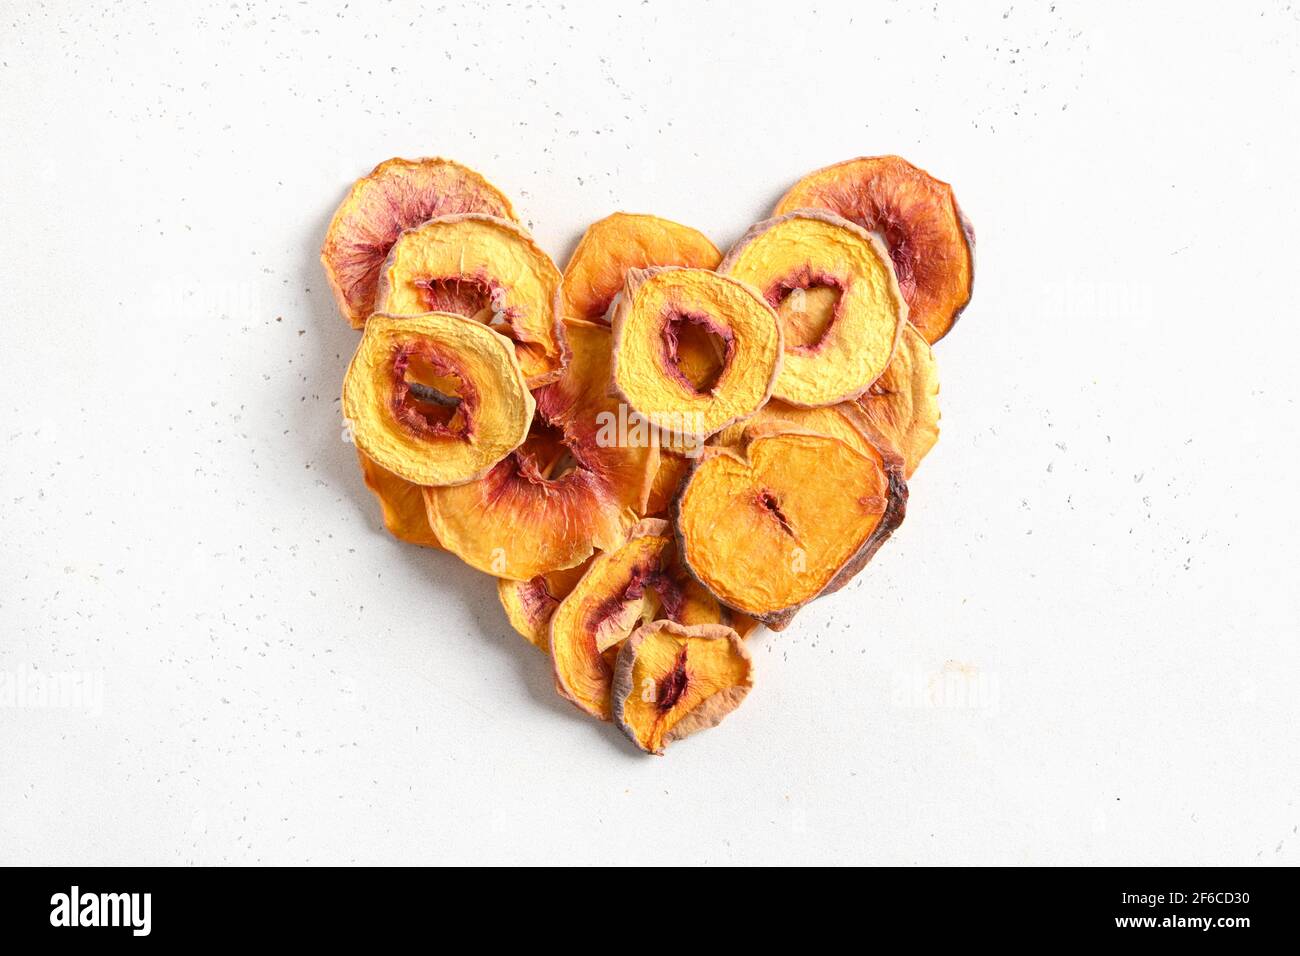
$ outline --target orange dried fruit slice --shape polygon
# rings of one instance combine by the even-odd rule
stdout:
[[[558,379],[566,359],[564,334],[560,319],[560,273],[548,255],[515,223],[496,217],[469,213],[440,217],[404,231],[394,243],[380,271],[376,307],[387,313],[405,315],[440,310],[481,319],[512,340],[530,388]]]
[[[799,180],[778,203],[773,213],[779,216],[801,209],[824,208],[880,235],[889,250],[901,290],[909,306],[909,319],[931,345],[947,334],[971,298],[974,272],[974,230],[957,204],[951,187],[898,156],[856,158],[818,170]]]
[[[791,430],[788,424],[751,426],[741,451],[719,446],[706,446],[683,488],[676,505],[675,518],[683,562],[721,603],[778,630],[787,626],[797,609],[820,594],[837,589],[861,569],[902,520],[906,497],[902,459],[882,442],[867,455],[838,438]]]
[[[681,266],[716,269],[722,254],[707,237],[695,229],[656,216],[618,212],[591,224],[583,235],[564,270],[563,279],[565,316],[606,323],[608,310],[616,295],[622,291],[627,270],[659,266]]]
[[[730,424],[753,415],[768,399],[781,362],[782,336],[775,312],[751,287],[731,278],[701,269],[669,268],[629,271],[625,289],[614,313],[614,386],[635,412],[659,430],[695,444]],[[695,354],[708,354],[710,342],[720,350],[722,362],[715,379],[691,379],[682,363],[680,342],[702,333],[707,341],[697,343]]]
[[[400,232],[437,216],[462,213],[480,213],[514,221],[515,213],[508,198],[478,173],[449,159],[433,158],[410,160],[395,158],[378,165],[370,174],[357,181],[336,211],[327,230],[320,257],[328,280],[342,313],[355,328],[361,328],[375,309],[379,270]]]
[[[638,628],[621,646],[614,669],[612,713],[616,724],[637,746],[648,753],[661,754],[668,744],[718,724],[742,702],[753,685],[753,661],[741,638],[729,627],[708,624],[685,626],[669,621],[658,621]]]
[[[418,545],[435,548],[440,547],[429,525],[421,487],[382,468],[358,449],[357,453],[366,485],[380,503],[384,524],[388,531],[398,539]]]
[[[447,485],[475,481],[526,439],[535,403],[528,391],[511,342],[479,322],[446,312],[404,317],[376,314],[367,321],[363,336],[345,376],[342,403],[357,447],[380,467],[416,485]]]
[[[711,439],[710,444],[739,449],[744,445],[745,431],[760,425],[774,425],[785,422],[787,429],[839,438],[863,454],[874,455],[874,450],[860,424],[861,409],[854,403],[842,403],[837,405],[812,408],[795,406],[773,399],[749,420],[728,427]]]
[[[898,286],[887,250],[878,238],[850,222],[823,210],[801,210],[756,224],[727,255],[718,270],[757,288],[782,319],[785,359],[772,391],[774,398],[805,407],[831,405],[858,397],[877,379],[888,365],[907,315],[907,307]]]
[[[566,323],[573,356],[559,381],[535,390],[536,412],[528,439],[480,480],[453,488],[431,488],[424,491],[430,524],[442,545],[472,566],[498,577],[526,581],[538,575],[579,565],[595,551],[616,549],[643,512],[660,456],[652,441],[612,440],[607,435],[611,421],[618,421],[619,403],[607,393],[610,379],[610,328],[573,319]]]

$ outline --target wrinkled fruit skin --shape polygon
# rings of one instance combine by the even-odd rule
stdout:
[[[908,326],[886,371],[857,402],[865,418],[904,459],[906,476],[909,480],[922,460],[938,441],[940,413],[939,404],[939,380],[933,350],[918,331]]]
[[[758,289],[782,319],[784,343],[784,363],[772,389],[773,397],[805,408],[832,405],[861,396],[887,367],[906,321],[908,309],[898,285],[889,253],[879,238],[847,220],[823,210],[801,210],[754,225],[729,253],[718,269]]]
[[[799,607],[821,594],[835,591],[859,571],[901,522],[907,495],[902,459],[879,438],[873,445],[874,455],[865,455],[838,438],[791,430],[787,424],[753,426],[746,431],[747,443],[741,452],[719,446],[706,447],[687,479],[673,511],[681,558],[697,579],[723,604],[780,631],[787,626]]]
[[[740,704],[753,685],[752,658],[738,634],[729,627],[714,625],[683,626],[671,621],[658,621],[639,628],[624,642],[617,657],[612,685],[613,715],[616,724],[637,746],[647,753],[662,754],[667,744],[716,725]]]
[[[948,333],[971,297],[974,274],[974,230],[956,203],[952,187],[895,155],[854,159],[813,172],[796,183],[777,204],[773,215],[784,215],[800,209],[824,208],[882,237],[891,254],[900,287],[909,307],[909,319],[932,345]]]
[[[388,531],[400,540],[417,545],[435,548],[441,547],[429,526],[422,492],[420,487],[382,468],[358,450],[358,456],[365,484],[380,503],[384,524]]]
[[[785,430],[801,431],[837,438],[863,454],[870,456],[876,453],[861,424],[861,410],[855,403],[843,403],[838,405],[813,408],[796,407],[774,399],[750,419],[724,429],[710,440],[710,444],[728,447],[738,451],[743,449],[746,431],[757,426],[786,424]]]
[[[615,310],[613,376],[615,389],[640,416],[665,433],[697,443],[732,423],[753,415],[767,401],[782,364],[782,334],[775,312],[752,288],[736,280],[700,269],[663,268],[629,272],[624,293]],[[705,328],[726,352],[718,379],[706,387],[697,387],[684,372],[678,345],[691,327]]]
[[[381,468],[417,485],[447,485],[475,481],[526,439],[535,401],[528,391],[511,342],[479,322],[446,312],[404,317],[376,314],[368,320],[360,343],[345,376],[342,405],[358,449]]]
[[[378,308],[390,314],[411,315],[435,310],[455,313],[489,323],[512,340],[530,389],[557,380],[567,359],[560,299],[561,275],[550,258],[522,228],[507,219],[468,213],[440,217],[401,232],[380,269],[376,300]]]
[[[607,323],[607,313],[616,295],[622,291],[627,270],[661,266],[680,266],[715,270],[721,259],[721,253],[708,238],[695,229],[654,216],[619,212],[593,223],[584,234],[564,271],[563,287],[566,316]]]
[[[638,625],[661,618],[684,624],[717,624],[727,619],[726,611],[677,563],[670,524],[662,519],[645,519],[636,525],[621,548],[594,557],[586,573],[552,613],[550,625],[550,647],[558,692],[586,713],[607,721],[610,717],[610,693],[617,648]]]
[[[355,183],[331,220],[321,252],[322,265],[343,316],[356,328],[360,328],[375,309],[379,270],[401,232],[435,217],[463,213],[480,213],[513,221],[517,218],[508,198],[476,172],[450,160],[435,158],[409,160],[393,158],[379,165],[370,174]]]
[[[583,563],[595,550],[615,550],[642,514],[660,458],[654,443],[622,444],[602,440],[602,427],[619,414],[618,402],[607,393],[610,374],[610,329],[574,319],[566,323],[573,356],[559,381],[535,390],[536,414],[529,439],[479,480],[453,488],[427,488],[424,493],[430,524],[442,545],[470,565],[498,577],[521,581]],[[555,471],[557,440],[562,454],[572,458],[571,468]]]

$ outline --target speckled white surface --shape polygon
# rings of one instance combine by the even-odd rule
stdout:
[[[0,692],[0,863],[466,862],[1300,863],[1295,353],[1300,11],[1293,3],[1147,8],[1081,2],[769,5],[736,20],[737,3],[393,4],[133,4],[8,2],[0,14],[0,265],[6,310],[0,364]],[[756,641],[757,689],[724,726],[649,760],[557,698],[544,659],[508,630],[491,581],[455,562],[387,539],[341,434],[337,393],[356,335],[336,313],[315,257],[328,216],[352,180],[389,155],[446,154],[480,169],[510,194],[541,243],[562,261],[587,222],[617,209],[653,212],[700,226],[725,248],[802,172],[850,156],[895,150],[953,182],[979,233],[977,298],[940,350],[944,438],[915,478],[906,524],[854,586],[804,612],[788,632]],[[37,677],[86,675],[88,706],[35,706]]]

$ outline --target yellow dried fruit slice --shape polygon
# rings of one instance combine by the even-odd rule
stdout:
[[[807,408],[792,405],[773,399],[751,418],[743,422],[730,426],[711,439],[710,443],[737,449],[743,447],[745,431],[760,425],[787,423],[788,429],[839,438],[857,450],[869,455],[874,453],[872,445],[864,434],[858,417],[862,410],[854,403],[846,403],[830,406]]]
[[[902,520],[906,497],[902,458],[882,443],[868,456],[838,438],[788,430],[791,426],[782,423],[750,427],[742,452],[719,446],[706,447],[677,500],[675,519],[684,564],[722,603],[780,631],[788,624],[797,609],[820,594],[837,589],[861,569]]]
[[[482,319],[514,341],[520,364],[531,388],[556,380],[566,361],[564,333],[560,321],[560,273],[549,257],[518,224],[499,218],[471,213],[439,217],[404,231],[394,243],[380,272],[376,306],[383,312],[404,315],[438,310]]]
[[[618,550],[594,556],[585,574],[551,615],[550,642],[559,692],[583,710],[602,719],[608,719],[612,668],[619,643],[640,623],[662,618],[689,625],[726,623],[730,615],[707,590],[702,587],[677,560],[670,523],[661,519],[645,519],[632,528],[627,541]]]
[[[566,323],[573,356],[560,380],[535,391],[536,412],[528,440],[480,480],[453,488],[432,488],[424,491],[430,524],[442,545],[472,566],[498,577],[526,581],[538,575],[582,564],[594,550],[615,550],[643,512],[660,456],[652,441],[618,441],[617,429],[607,427],[619,417],[618,401],[608,394],[610,375],[610,328],[572,319]]]
[[[606,323],[609,308],[616,295],[622,291],[627,270],[660,266],[684,266],[714,270],[723,256],[708,238],[695,229],[655,216],[619,212],[593,223],[585,232],[564,271],[563,280],[565,316]]]
[[[361,328],[374,310],[380,268],[401,231],[436,217],[462,213],[480,213],[515,221],[515,213],[508,198],[478,173],[449,159],[433,158],[410,160],[395,158],[378,165],[370,174],[356,182],[333,216],[322,247],[321,260],[341,312],[355,328]]]
[[[931,345],[947,334],[971,298],[974,272],[974,230],[956,203],[951,185],[936,179],[900,157],[893,155],[852,159],[810,173],[793,186],[778,203],[773,214],[780,216],[800,209],[824,208],[882,237],[890,253],[902,293],[909,306],[909,319]]]
[[[638,628],[622,645],[617,658],[613,683],[613,716],[618,727],[643,751],[661,755],[666,745],[698,731],[714,727],[740,704],[753,685],[752,657],[739,636],[729,627],[714,625],[683,626],[670,621],[658,621]]]
[[[910,479],[920,462],[936,443],[939,436],[939,381],[933,350],[920,333],[909,325],[905,330],[893,357],[885,372],[857,402],[866,418],[904,458],[906,477]]]
[[[624,293],[614,313],[614,386],[636,413],[664,432],[697,443],[730,424],[753,415],[767,400],[781,363],[782,336],[775,312],[752,288],[732,278],[697,268],[665,268],[629,271]],[[722,351],[722,365],[715,380],[692,380],[682,363],[680,344],[686,337],[702,334]],[[707,354],[708,342],[699,344],[694,353]]]
[[[587,570],[588,562],[573,568],[551,572],[526,581],[498,580],[498,594],[511,626],[537,648],[549,654],[549,628],[551,616],[561,600],[570,593]]]
[[[342,404],[358,448],[380,467],[418,485],[447,485],[475,481],[526,439],[534,407],[510,341],[479,322],[446,312],[403,317],[375,314],[368,320],[360,343],[345,376]]]
[[[382,468],[358,449],[358,456],[365,483],[380,503],[384,523],[389,532],[400,540],[423,546],[438,548],[439,544],[429,525],[422,492],[420,487]]]
[[[726,257],[718,269],[758,289],[777,312],[783,324],[784,360],[772,392],[774,398],[805,407],[830,405],[859,397],[881,374],[889,363],[908,311],[895,278],[889,254],[879,239],[852,223],[825,211],[801,210],[754,225]]]

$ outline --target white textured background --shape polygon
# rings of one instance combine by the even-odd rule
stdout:
[[[0,438],[0,734],[0,863],[454,862],[1300,863],[1296,355],[1300,8],[1294,4],[904,3],[741,3],[265,4],[8,3],[0,11]],[[562,263],[586,223],[617,209],[656,213],[701,227],[725,248],[802,173],[838,159],[897,151],[953,183],[979,234],[976,299],[940,348],[944,438],[915,478],[906,524],[853,586],[757,642],[758,686],[722,728],[649,759],[554,696],[546,661],[508,629],[489,578],[386,537],[341,434],[337,393],[356,335],[336,313],[316,259],[326,220],[352,180],[389,155],[447,155],[478,168],[509,193],[543,245]],[[11,693],[43,676],[71,674],[103,684],[99,707],[40,707]]]

